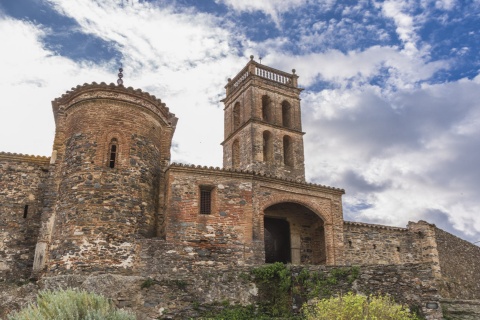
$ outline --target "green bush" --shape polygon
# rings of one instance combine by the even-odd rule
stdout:
[[[391,297],[387,296],[372,296],[368,297],[350,293],[340,297],[334,297],[327,299],[323,299],[311,305],[304,304],[303,311],[307,320],[329,320],[333,319],[342,320],[415,320],[419,319],[416,315],[412,314],[407,308],[395,303]]]
[[[98,294],[75,290],[68,289],[59,291],[43,291],[38,294],[36,304],[32,304],[18,312],[8,316],[8,320],[134,320],[136,316],[123,310],[116,310],[112,303],[106,298]]]

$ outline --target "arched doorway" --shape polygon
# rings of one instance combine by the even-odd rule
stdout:
[[[300,204],[291,202],[284,202],[269,206],[264,211],[264,228],[265,262],[267,263],[280,262],[298,264],[326,264],[326,253],[324,223],[322,219],[310,209]]]

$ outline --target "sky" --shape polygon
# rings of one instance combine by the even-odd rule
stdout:
[[[296,68],[300,86],[305,89],[301,95],[307,181],[345,189],[343,204],[345,220],[405,227],[408,221],[425,220],[470,242],[480,241],[480,28],[480,0],[201,0],[0,0],[0,151],[49,156],[53,145],[54,123],[50,102],[72,88],[85,83],[116,82],[119,66],[124,68],[124,85],[142,89],[161,99],[179,119],[172,146],[172,161],[222,167],[223,109],[224,85],[248,63],[250,54],[263,64],[288,72]]]

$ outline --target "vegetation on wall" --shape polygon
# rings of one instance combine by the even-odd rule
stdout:
[[[201,319],[218,320],[242,320],[257,319],[261,320],[276,319],[291,319],[316,320],[329,319],[368,320],[372,319],[393,320],[415,320],[420,319],[406,308],[395,303],[390,296],[372,296],[368,297],[354,294],[349,291],[353,282],[358,278],[360,271],[358,267],[340,268],[331,269],[329,272],[313,271],[304,268],[297,272],[288,266],[281,263],[275,263],[259,267],[252,270],[251,278],[246,280],[253,280],[259,289],[258,296],[258,302],[254,305],[243,306],[237,305],[232,306],[227,302],[222,306],[216,306],[213,311],[206,312]],[[295,299],[296,305],[303,303],[303,307],[296,312],[292,312],[292,303]],[[338,293],[339,289],[349,293],[335,297],[331,296]],[[244,273],[241,278],[248,278]]]

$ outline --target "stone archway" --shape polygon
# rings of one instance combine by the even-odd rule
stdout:
[[[324,222],[317,214],[310,209],[300,204],[291,202],[282,202],[267,207],[264,211],[264,227],[265,263],[280,262],[298,264],[326,264],[326,252]]]

